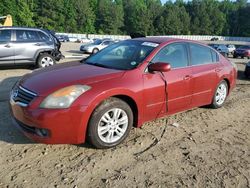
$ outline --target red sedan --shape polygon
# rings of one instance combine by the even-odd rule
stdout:
[[[21,128],[25,135],[38,142],[54,144],[78,144],[83,143],[87,140],[98,148],[108,148],[118,145],[127,137],[132,126],[139,127],[145,122],[164,116],[169,115],[192,108],[206,105],[210,105],[214,108],[218,108],[223,105],[228,95],[235,86],[237,73],[235,66],[213,49],[205,45],[192,41],[158,37],[147,37],[128,40],[116,43],[80,62],[66,63],[35,71],[25,76],[13,87],[10,98],[10,104],[14,122]]]

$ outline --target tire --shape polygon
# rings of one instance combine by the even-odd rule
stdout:
[[[49,66],[53,66],[55,63],[56,62],[53,56],[47,53],[46,53],[39,55],[37,62],[37,66],[40,68],[44,68]]]
[[[94,54],[100,51],[99,50],[98,48],[94,48],[92,52]]]
[[[217,87],[214,94],[213,99],[213,100],[210,106],[215,109],[222,107],[226,100],[228,93],[228,85],[226,81],[224,80],[220,82]]]
[[[125,102],[117,98],[111,97],[103,102],[95,109],[91,117],[88,125],[87,138],[90,143],[95,147],[100,149],[109,148],[119,145],[128,135],[133,125],[133,114],[131,109],[129,105]],[[118,115],[116,119],[114,116],[115,112]],[[123,123],[118,124],[121,118]]]

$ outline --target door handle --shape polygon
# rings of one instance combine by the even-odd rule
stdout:
[[[39,43],[34,44],[37,46],[41,46],[41,44]]]
[[[190,75],[186,75],[183,79],[184,80],[190,80],[191,76]]]

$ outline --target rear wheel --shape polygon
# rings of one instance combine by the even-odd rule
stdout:
[[[213,101],[211,105],[212,108],[218,108],[222,107],[226,99],[228,92],[228,85],[226,81],[224,80],[222,81],[221,81],[217,87],[213,97]]]
[[[38,58],[37,62],[37,66],[40,68],[43,68],[54,65],[55,64],[55,60],[53,56],[49,54],[45,53],[46,54],[41,54]]]
[[[97,148],[108,148],[116,146],[122,142],[128,135],[133,124],[133,114],[131,109],[127,103],[117,98],[111,97],[103,102],[100,106],[96,108],[91,117],[88,127],[88,139],[91,144]]]

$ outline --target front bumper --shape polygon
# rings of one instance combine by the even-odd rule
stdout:
[[[29,107],[22,107],[17,104],[10,102],[10,106],[14,123],[26,136],[33,140],[37,142],[49,144],[79,144],[85,142],[85,134],[88,121],[86,117],[85,119],[84,113],[87,107],[85,106],[77,107],[73,107],[66,109],[33,109]],[[40,134],[44,132],[47,134]]]
[[[56,61],[60,61],[60,60],[65,58],[64,54],[63,56],[61,52],[62,51],[57,50],[59,51],[56,50],[52,52],[52,56],[54,57]]]
[[[93,51],[93,49],[86,48],[88,49],[84,48],[80,48],[80,52],[81,51],[85,53],[92,53]]]

